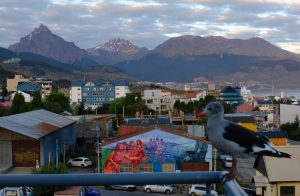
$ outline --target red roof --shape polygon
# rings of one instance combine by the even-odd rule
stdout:
[[[254,95],[253,100],[256,101],[264,101],[264,98],[262,97],[255,97]]]
[[[196,98],[197,94],[196,92],[187,92],[186,95],[188,98]]]
[[[236,113],[248,113],[253,111],[254,110],[253,106],[252,106],[249,104],[245,103],[241,105],[236,108]]]

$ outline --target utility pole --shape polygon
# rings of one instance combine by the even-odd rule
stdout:
[[[97,142],[96,146],[97,158],[97,173],[100,173],[100,155],[101,145],[99,139],[100,133],[99,135],[100,128],[98,123],[97,121],[96,128],[96,132]]]
[[[58,151],[59,153],[58,144],[58,139],[56,139],[56,168],[58,168]]]

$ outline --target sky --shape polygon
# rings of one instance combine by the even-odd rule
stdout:
[[[12,44],[17,42],[23,37],[28,34],[41,24],[46,25],[55,34],[61,37],[67,41],[71,41],[81,48],[86,49],[103,44],[109,40],[117,37],[129,40],[134,44],[140,47],[154,48],[169,38],[184,35],[196,35],[204,37],[211,36],[222,36],[231,39],[248,39],[254,37],[260,37],[279,47],[293,52],[300,53],[300,0],[186,0],[96,0],[0,0],[0,47],[7,47]]]

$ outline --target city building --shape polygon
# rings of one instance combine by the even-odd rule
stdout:
[[[291,158],[281,158],[265,156],[259,156],[255,163],[254,167],[257,171],[253,179],[256,189],[256,195],[262,196],[265,195],[271,196],[284,195],[293,195],[295,196],[300,195],[300,146],[288,145],[290,146],[279,147],[275,147],[280,151],[288,153],[291,155]]]
[[[274,120],[281,125],[289,122],[291,123],[295,121],[295,120],[297,116],[299,120],[300,118],[300,106],[298,105],[284,104],[280,104],[278,108],[278,105],[276,111],[274,114]],[[279,118],[279,123],[278,121]]]
[[[263,101],[257,101],[257,107],[258,107],[260,111],[265,112],[273,112],[273,102],[270,100],[265,100]]]
[[[124,97],[130,92],[129,87],[129,85],[127,81],[123,80],[113,80],[112,83],[114,84],[115,88],[115,98],[119,98]]]
[[[39,80],[35,80],[34,82],[39,85],[40,89],[41,97],[43,100],[53,92],[55,88],[53,83],[54,82],[50,80],[38,79]]]
[[[101,162],[102,172],[107,173],[134,172],[136,173],[143,172],[174,172],[179,170],[182,171],[207,171],[211,170],[212,154],[212,147],[203,139],[198,137],[194,137],[179,131],[167,129],[156,126],[157,127],[149,127],[137,132],[132,133],[106,142],[102,145],[101,151],[102,157]]]
[[[229,86],[226,86],[221,92],[218,98],[219,101],[223,101],[229,104],[234,105],[239,105],[244,102],[243,97],[241,95],[241,88],[239,87],[234,88]]]
[[[75,121],[51,112],[41,109],[39,110],[2,117],[0,117],[0,172],[11,167],[32,167],[36,165],[37,159],[41,165],[48,163],[55,163],[57,157],[61,163],[66,157],[70,156],[70,148],[74,146],[76,142],[76,128]]]
[[[172,102],[173,100],[170,92],[165,90],[159,89],[151,89],[149,90],[144,90],[143,96],[142,97],[145,101],[146,106],[151,109],[155,111],[157,114],[161,114],[163,112],[168,112],[173,110],[173,104]]]
[[[93,81],[87,81],[89,82],[81,81],[75,81],[71,83],[71,87],[70,96],[71,103],[78,103],[83,102],[86,109],[87,108],[95,109],[99,106],[110,103],[117,98],[124,97],[129,91],[128,82],[124,80],[118,80],[108,81],[100,80],[97,80]]]
[[[30,78],[25,78],[24,76],[20,75],[15,75],[14,78],[7,78],[6,85],[7,85],[6,88],[9,94],[10,93],[15,92],[17,91],[17,87],[20,81],[21,82],[26,82],[30,80]]]

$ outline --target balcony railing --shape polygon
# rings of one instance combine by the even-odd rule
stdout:
[[[15,174],[11,175],[7,174],[0,175],[0,185],[3,187],[10,187],[29,186],[33,187],[42,186],[73,186],[106,185],[126,185],[131,184],[135,185],[158,184],[206,184],[206,195],[210,195],[211,189],[211,184],[219,183],[223,184],[227,195],[232,196],[248,196],[235,180],[226,180],[225,176],[227,172],[216,171],[214,172],[189,172],[167,173],[140,173],[134,174],[130,173],[110,174],[27,174],[21,175]]]

